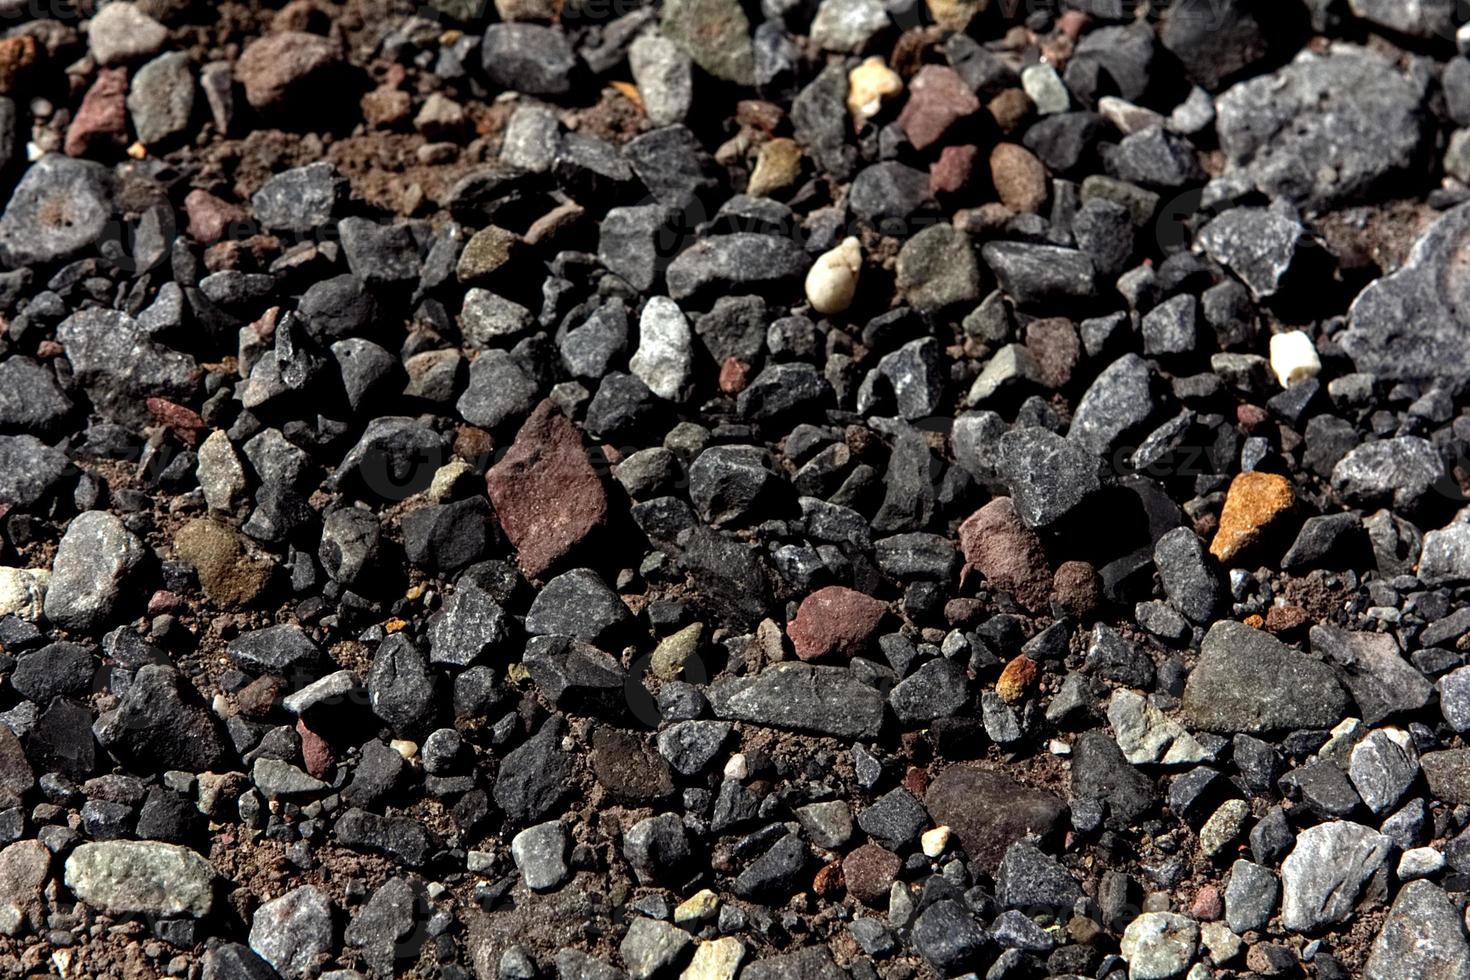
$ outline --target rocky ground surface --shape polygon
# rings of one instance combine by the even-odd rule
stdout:
[[[1452,0],[1072,0],[1053,6],[1009,0],[428,0],[2,3],[0,11],[0,877],[0,977],[800,980],[1283,977],[1470,980],[1470,462],[1470,37]]]

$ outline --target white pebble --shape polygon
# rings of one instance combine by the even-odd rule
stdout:
[[[1321,362],[1311,338],[1304,331],[1291,331],[1272,335],[1270,342],[1270,364],[1280,384],[1285,388],[1294,383],[1314,377],[1320,372]]]
[[[859,241],[850,235],[834,248],[824,253],[816,259],[805,280],[806,295],[815,310],[824,315],[836,314],[846,310],[853,300],[862,264],[862,256]]]
[[[737,781],[741,781],[747,778],[749,774],[749,769],[746,757],[743,753],[734,753],[724,766],[724,774],[725,778]]]
[[[417,755],[419,748],[418,744],[409,740],[396,739],[390,741],[389,745],[393,749],[405,760],[410,761]]]
[[[947,826],[939,826],[923,833],[921,837],[921,846],[924,854],[930,858],[936,858],[943,854],[949,843],[951,836],[951,829]]]

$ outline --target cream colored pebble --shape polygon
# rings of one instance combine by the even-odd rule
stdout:
[[[837,246],[817,257],[806,278],[805,287],[807,298],[817,312],[824,315],[836,314],[846,310],[853,300],[862,264],[861,249],[857,238],[849,236]]]
[[[34,622],[41,617],[46,592],[49,585],[51,572],[47,569],[31,569],[15,567],[0,567],[0,617],[13,614],[24,620]]]
[[[1314,377],[1320,372],[1321,362],[1310,336],[1301,330],[1274,334],[1270,340],[1270,363],[1273,371],[1282,387],[1288,387],[1294,383]]]
[[[884,101],[902,92],[904,87],[901,77],[884,63],[880,56],[871,56],[850,71],[848,77],[849,89],[847,99],[847,107],[853,119],[855,128],[860,129],[881,110]]]
[[[940,826],[924,832],[921,837],[921,846],[924,854],[931,859],[941,856],[948,846],[951,836],[951,829],[947,826]]]

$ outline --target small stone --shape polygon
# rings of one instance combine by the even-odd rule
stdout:
[[[567,869],[564,858],[567,841],[566,832],[559,821],[550,821],[526,829],[515,835],[511,842],[512,857],[528,888],[537,891],[544,891],[558,887],[566,877]]]
[[[801,175],[802,148],[795,141],[785,137],[778,137],[762,145],[745,192],[752,197],[771,196],[792,186]]]
[[[887,611],[887,603],[842,586],[828,586],[809,595],[803,600],[795,618],[789,624],[787,630],[797,656],[803,660],[811,660],[836,654],[846,659],[864,652]]]
[[[1198,665],[1189,673],[1182,699],[1183,720],[1190,727],[1223,734],[1275,732],[1307,728],[1332,728],[1349,712],[1349,700],[1329,666],[1292,650],[1268,634],[1240,623],[1224,621],[1216,623],[1205,636]]]
[[[790,662],[776,664],[753,676],[729,678],[715,682],[706,690],[716,717],[850,738],[870,738],[877,733],[883,720],[885,702],[881,693],[860,680],[850,671],[844,668]]]
[[[1065,803],[1046,792],[1022,786],[1003,774],[959,763],[946,769],[929,785],[925,795],[925,805],[935,825],[950,827],[971,859],[986,869],[996,868],[1009,844],[1031,835],[1045,838],[1063,825],[1066,809]]]
[[[824,315],[834,315],[845,311],[853,300],[862,266],[862,253],[857,237],[848,236],[839,245],[817,257],[806,277],[805,289],[808,300],[817,312]]]
[[[727,936],[717,940],[699,942],[689,965],[680,975],[680,980],[734,980],[745,955],[745,947],[739,939],[733,936]]]
[[[1298,835],[1295,846],[1282,865],[1283,897],[1281,920],[1284,927],[1293,931],[1314,932],[1345,921],[1351,915],[1368,880],[1387,860],[1395,848],[1391,839],[1359,824],[1343,821],[1335,821],[1308,828]]]
[[[1127,962],[1129,980],[1166,980],[1184,973],[1198,949],[1199,927],[1195,921],[1184,916],[1167,912],[1146,912],[1129,923],[1120,941],[1120,953]]]
[[[173,543],[175,555],[194,567],[202,589],[211,602],[221,607],[232,608],[248,605],[260,596],[269,582],[273,569],[272,563],[266,558],[257,558],[247,553],[238,535],[227,525],[209,518],[202,518],[188,522],[175,533]]]
[[[629,66],[642,99],[645,113],[655,126],[665,126],[682,122],[690,110],[693,96],[690,58],[674,43],[653,31],[639,36],[628,49]]]
[[[127,96],[127,104],[138,140],[149,145],[168,141],[187,130],[193,110],[195,85],[188,55],[183,52],[171,52],[160,56],[144,65],[133,78]]]
[[[672,924],[651,918],[638,917],[633,919],[620,946],[620,953],[628,968],[628,976],[633,980],[645,980],[667,969],[679,960],[693,940],[688,933]]]
[[[102,238],[113,215],[113,178],[108,169],[93,161],[75,160],[55,153],[44,156],[26,170],[12,192],[0,222],[0,257],[9,268],[67,260],[90,248]]]
[[[749,20],[736,0],[675,0],[662,8],[662,25],[664,34],[680,45],[699,66],[716,78],[744,86],[753,85],[755,78],[755,61]]]
[[[30,622],[36,622],[42,615],[45,595],[52,573],[47,569],[31,569],[0,566],[0,619],[13,615]]]
[[[1035,106],[1038,114],[1046,116],[1064,113],[1071,107],[1071,98],[1065,85],[1053,66],[1043,63],[1026,66],[1021,75],[1021,80],[1024,91]]]
[[[693,365],[692,336],[687,319],[674,301],[664,297],[652,297],[645,305],[639,321],[640,343],[629,364],[629,369],[658,397],[672,401],[679,401],[685,396]]]
[[[137,4],[129,2],[115,2],[101,6],[88,24],[87,38],[93,56],[103,67],[141,61],[158,53],[168,40],[168,31],[162,24],[144,12]]]
[[[890,889],[902,866],[901,858],[884,847],[871,843],[862,845],[847,854],[842,861],[843,877],[850,895],[869,907],[880,907],[887,902]]]
[[[1132,691],[1120,688],[1113,691],[1106,714],[1125,758],[1132,764],[1159,763],[1166,765],[1182,765],[1206,761],[1209,757],[1203,746],[1179,724],[1171,720],[1144,698]]]
[[[249,936],[249,946],[287,980],[306,975],[319,965],[318,958],[331,949],[333,937],[332,905],[330,899],[315,886],[303,886],[264,903],[254,913]]]
[[[1433,876],[1443,869],[1446,863],[1444,855],[1433,847],[1418,847],[1404,851],[1400,858],[1397,870],[1399,881],[1404,882]]]
[[[187,847],[151,841],[115,840],[80,844],[66,860],[64,880],[66,885],[82,901],[106,913],[206,916],[213,907],[215,870],[208,862]]]
[[[867,58],[848,72],[847,108],[858,130],[882,110],[883,103],[904,90],[902,79],[897,73],[887,66],[881,56],[874,55]]]
[[[1219,527],[1210,547],[1210,553],[1224,564],[1231,565],[1248,553],[1251,548],[1268,540],[1274,524],[1290,511],[1295,501],[1291,483],[1283,476],[1262,471],[1239,473],[1232,481],[1221,513]]]
[[[923,66],[909,82],[909,97],[898,119],[898,123],[915,149],[922,151],[946,138],[956,124],[980,111],[980,102],[956,71],[944,66],[929,64]]]
[[[936,311],[980,299],[980,271],[969,236],[948,224],[936,224],[925,228],[903,244],[897,257],[896,271],[897,285],[910,305],[922,311]]]
[[[115,515],[101,511],[88,511],[73,519],[57,549],[44,602],[45,618],[62,627],[83,632],[95,630],[110,620],[120,609],[127,596],[127,589],[148,554],[141,541],[127,529]]]
[[[1001,202],[1016,213],[1035,213],[1040,211],[1048,197],[1048,180],[1045,167],[1030,151],[1019,145],[1004,142],[997,144],[991,152],[989,163],[992,182]]]
[[[1231,867],[1230,880],[1224,893],[1226,923],[1238,936],[1248,931],[1262,929],[1276,910],[1280,889],[1279,881],[1269,869],[1245,860],[1236,860]]]
[[[1416,436],[1400,436],[1366,443],[1350,451],[1333,468],[1331,478],[1332,489],[1343,501],[1368,509],[1392,504],[1394,511],[1412,514],[1423,505],[1445,475],[1444,462],[1431,442]]]
[[[68,155],[80,157],[96,153],[106,147],[114,152],[127,143],[127,96],[128,86],[125,68],[99,70],[97,79],[87,91],[66,134],[64,149]]]
[[[1463,980],[1470,975],[1470,944],[1457,906],[1440,886],[1424,881],[1413,881],[1401,889],[1378,932],[1363,974],[1372,980],[1413,980],[1426,977],[1441,977],[1447,980]]]
[[[564,33],[557,28],[525,23],[500,23],[491,25],[486,29],[481,45],[482,65],[491,82],[502,88],[537,96],[563,95],[571,90],[577,65],[575,54]]]
[[[310,97],[311,88],[327,84],[342,62],[338,45],[326,37],[297,31],[285,31],[260,37],[245,46],[236,65],[236,78],[244,88],[247,101],[258,110],[282,111],[291,108],[299,97]]]
[[[1067,520],[1077,513],[1101,487],[1096,458],[1080,446],[1040,426],[1016,427],[1000,439],[1000,475],[1009,490],[1016,512],[1027,527],[1034,529],[1051,528]]]
[[[940,826],[924,832],[921,836],[921,849],[926,856],[932,859],[940,857],[947,848],[953,832],[946,826]]]

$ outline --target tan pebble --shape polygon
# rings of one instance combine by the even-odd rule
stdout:
[[[837,246],[817,258],[805,279],[806,295],[815,310],[825,316],[842,312],[852,303],[862,264],[861,248],[857,238],[849,236]]]
[[[1016,144],[1002,143],[996,146],[989,157],[993,184],[1002,203],[1015,212],[1024,213],[1037,213],[1045,203],[1048,195],[1047,170],[1030,151]]]
[[[747,187],[747,194],[751,196],[766,196],[791,186],[798,179],[801,169],[802,150],[794,140],[784,137],[771,140],[762,146]]]
[[[847,106],[855,127],[859,129],[880,111],[885,100],[902,92],[904,87],[901,77],[884,63],[880,56],[871,56],[849,72],[849,90],[847,98]]]
[[[921,845],[923,852],[927,857],[936,858],[943,854],[949,843],[951,836],[951,829],[947,826],[940,826],[924,832],[921,837]]]

